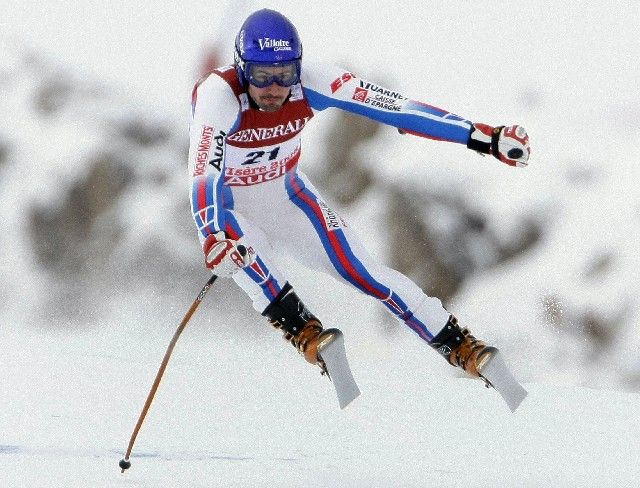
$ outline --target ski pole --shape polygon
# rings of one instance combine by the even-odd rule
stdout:
[[[176,331],[167,349],[143,408],[130,439],[125,456],[119,463],[122,473],[131,466],[130,457],[132,449],[140,429],[152,402],[171,355],[179,337],[206,294],[217,278],[217,275],[212,275],[206,283],[190,307]]]

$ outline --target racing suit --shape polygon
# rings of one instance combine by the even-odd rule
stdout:
[[[261,312],[274,300],[286,282],[286,273],[275,265],[272,259],[275,249],[286,251],[305,266],[324,272],[381,301],[390,312],[428,342],[446,325],[450,315],[437,298],[429,297],[407,277],[373,259],[344,219],[324,200],[298,167],[301,155],[301,133],[315,114],[329,107],[334,107],[396,127],[405,132],[433,139],[467,144],[472,123],[446,111],[405,97],[399,93],[381,87],[338,68],[305,62],[299,83],[291,88],[290,96],[277,112],[260,111],[240,81],[235,66],[228,66],[217,69],[199,81],[193,90],[189,158],[191,207],[201,242],[210,234],[220,231],[255,252],[255,262],[234,274],[234,280],[250,297],[256,310]]]

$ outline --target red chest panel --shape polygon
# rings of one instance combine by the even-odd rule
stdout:
[[[233,146],[241,148],[259,148],[282,143],[291,139],[299,133],[313,116],[313,112],[303,95],[300,85],[292,86],[291,95],[278,112],[266,112],[258,110],[250,105],[248,95],[238,79],[235,68],[227,67],[213,71],[224,79],[232,88],[240,104],[240,119],[239,124],[234,131],[227,136],[227,144]]]

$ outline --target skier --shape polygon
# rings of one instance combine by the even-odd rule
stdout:
[[[199,80],[192,93],[192,119],[190,129],[189,172],[191,179],[191,204],[207,266],[217,276],[231,276],[251,299],[255,309],[281,330],[307,361],[325,370],[320,351],[340,331],[323,328],[321,321],[308,310],[286,279],[286,274],[271,261],[275,249],[284,249],[306,266],[326,273],[381,301],[392,313],[453,364],[476,378],[496,349],[473,337],[436,298],[430,297],[404,275],[374,260],[342,217],[328,205],[298,167],[301,154],[301,133],[308,122],[321,110],[334,107],[378,121],[408,133],[432,139],[463,144],[471,150],[490,155],[511,166],[526,167],[530,152],[527,132],[519,125],[493,127],[471,122],[453,114],[369,82],[345,70],[305,62],[302,67],[302,46],[295,27],[285,16],[273,10],[263,9],[248,16],[235,39],[235,64],[217,69]]]

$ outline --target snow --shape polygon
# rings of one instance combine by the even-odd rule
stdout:
[[[82,334],[23,333],[3,328],[3,391],[12,393],[0,399],[0,418],[3,428],[0,444],[0,486],[61,487],[266,487],[271,486],[306,487],[348,486],[352,487],[495,486],[633,486],[640,473],[637,439],[640,434],[640,405],[635,394],[537,383],[526,383],[530,395],[513,415],[494,392],[484,388],[480,382],[434,374],[407,333],[391,344],[382,368],[376,359],[358,352],[357,339],[349,344],[354,372],[364,394],[342,412],[338,409],[332,386],[291,351],[254,346],[249,348],[233,337],[229,326],[205,330],[203,322],[217,296],[213,288],[177,345],[159,391],[134,446],[131,469],[121,475],[118,466],[172,331],[167,327],[157,330],[121,324]]]
[[[390,129],[358,149],[376,163],[376,189],[343,213],[381,259],[386,258],[378,209],[385,186],[392,183],[439,188],[469,188],[468,201],[493,217],[487,224],[506,237],[517,231],[524,215],[545,223],[542,243],[514,260],[472,276],[450,306],[463,321],[500,348],[531,394],[515,414],[478,382],[462,378],[408,331],[392,327],[381,309],[359,295],[291,264],[291,280],[312,310],[344,330],[354,374],[364,394],[345,411],[339,412],[331,386],[303,361],[238,298],[237,288],[215,285],[179,343],[135,447],[132,468],[122,475],[117,467],[165,349],[184,312],[206,278],[190,223],[171,224],[174,213],[189,217],[171,197],[187,198],[182,175],[184,141],[173,134],[167,143],[145,149],[121,147],[108,130],[137,112],[185,137],[191,90],[205,47],[221,40],[228,48],[238,25],[256,2],[219,2],[222,16],[207,2],[160,3],[80,0],[43,3],[26,0],[4,9],[0,24],[0,112],[0,145],[9,144],[12,163],[0,162],[0,358],[0,486],[60,487],[337,486],[359,487],[486,486],[635,486],[640,475],[637,440],[640,435],[640,401],[630,378],[640,378],[638,311],[640,216],[637,67],[640,44],[636,29],[640,3],[619,1],[592,4],[538,0],[519,5],[411,1],[389,7],[354,1],[270,2],[295,22],[305,42],[305,56],[336,61],[365,77],[474,120],[490,123],[522,122],[531,134],[533,157],[527,170],[514,170],[454,146],[403,136]],[[27,219],[34,205],[58,206],[69,185],[86,174],[85,158],[104,147],[139,159],[134,172],[142,178],[105,219],[122,225],[125,236],[106,263],[93,264],[94,278],[58,295],[56,279],[34,257]],[[82,93],[56,117],[33,118],[33,96],[45,80],[68,82]],[[596,350],[580,328],[585,311],[613,320],[620,330],[607,350]],[[313,151],[336,116],[329,113],[316,117],[306,130],[306,169],[320,168]],[[74,320],[61,322],[57,311],[71,303],[79,312]],[[123,273],[105,289],[100,276]],[[345,323],[345,310],[358,310],[356,323]],[[158,173],[167,186],[154,185],[149,176]],[[166,269],[165,254],[179,264]],[[604,273],[589,272],[601,262]]]

